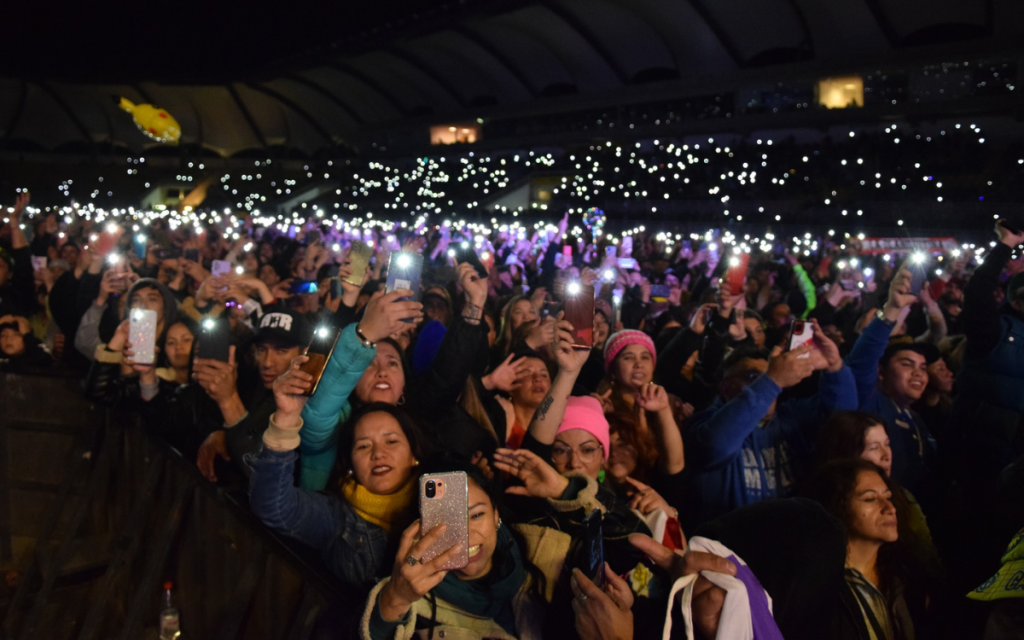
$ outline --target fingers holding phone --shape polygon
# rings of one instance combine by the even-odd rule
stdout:
[[[309,356],[301,355],[292,359],[289,370],[274,381],[273,390],[277,411],[275,421],[279,426],[288,427],[284,423],[288,417],[297,419],[308,399],[307,393],[313,382],[313,376],[302,370],[302,366],[309,361]]]

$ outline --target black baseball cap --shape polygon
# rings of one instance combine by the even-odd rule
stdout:
[[[289,309],[277,308],[264,314],[260,319],[254,343],[258,344],[267,343],[286,348],[295,347],[304,347],[309,344],[312,334],[312,326],[304,316]]]

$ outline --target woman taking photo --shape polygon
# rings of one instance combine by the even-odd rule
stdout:
[[[407,375],[402,349],[389,337],[408,328],[407,318],[417,322],[423,317],[422,304],[399,299],[412,294],[410,290],[398,290],[388,294],[374,294],[359,323],[344,330],[322,376],[318,390],[302,411],[305,434],[302,448],[303,486],[316,490],[324,488],[333,465],[336,452],[333,435],[338,424],[344,421],[353,406],[380,403],[401,406],[419,421],[432,446],[442,450],[458,452],[468,459],[486,443],[495,448],[494,437],[482,428],[457,403],[470,375],[477,368],[482,369],[486,342],[486,324],[482,322],[482,310],[486,297],[486,281],[480,280],[472,266],[464,262],[458,266],[458,278],[467,298],[462,312],[447,329],[436,356],[427,370],[414,378]],[[307,469],[310,464],[316,467],[307,478]],[[315,456],[315,462],[306,461],[309,456]]]
[[[294,487],[294,469],[302,436],[303,421],[300,415],[307,398],[302,395],[313,379],[299,368],[308,358],[300,355],[292,361],[291,369],[273,383],[277,408],[263,437],[264,448],[248,460],[252,470],[250,481],[250,501],[253,512],[270,528],[303,542],[317,550],[330,570],[347,585],[366,589],[386,572],[398,533],[415,517],[417,475],[416,468],[425,454],[420,431],[406,414],[392,405],[380,403],[366,405],[340,430],[338,470],[343,478],[338,495],[326,495]]]
[[[567,533],[535,525],[510,523],[503,517],[499,489],[472,466],[460,469],[469,475],[469,564],[461,569],[446,572],[437,569],[463,550],[456,545],[430,561],[421,562],[424,551],[443,533],[445,524],[423,533],[417,521],[403,535],[391,577],[381,583],[370,593],[360,630],[363,640],[388,640],[413,637],[419,629],[430,628],[434,637],[462,637],[530,640],[548,637],[544,628],[559,621],[545,619],[545,611],[555,594],[555,585],[569,552],[571,539]],[[546,499],[554,510],[578,509],[580,503],[593,504],[593,486],[581,479],[565,478],[531,452],[502,450],[495,457],[495,468],[519,478],[524,485],[508,489],[508,493]],[[628,591],[628,587],[606,568],[610,588]]]

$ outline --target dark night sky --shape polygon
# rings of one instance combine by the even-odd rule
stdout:
[[[67,2],[8,0],[0,11],[0,76],[79,81],[118,82],[161,80],[168,82],[220,82],[259,75],[270,65],[337,42],[351,47],[382,34],[370,32],[373,28],[408,27],[436,15],[444,7],[455,12],[466,0],[291,0],[274,2],[229,0],[184,1],[150,0],[133,2],[102,0]]]

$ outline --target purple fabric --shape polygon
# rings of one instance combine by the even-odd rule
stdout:
[[[768,605],[767,597],[763,588],[749,567],[741,563],[734,554],[727,558],[737,566],[737,577],[745,586],[747,591],[753,631],[753,640],[784,640],[782,635],[775,622]]]

